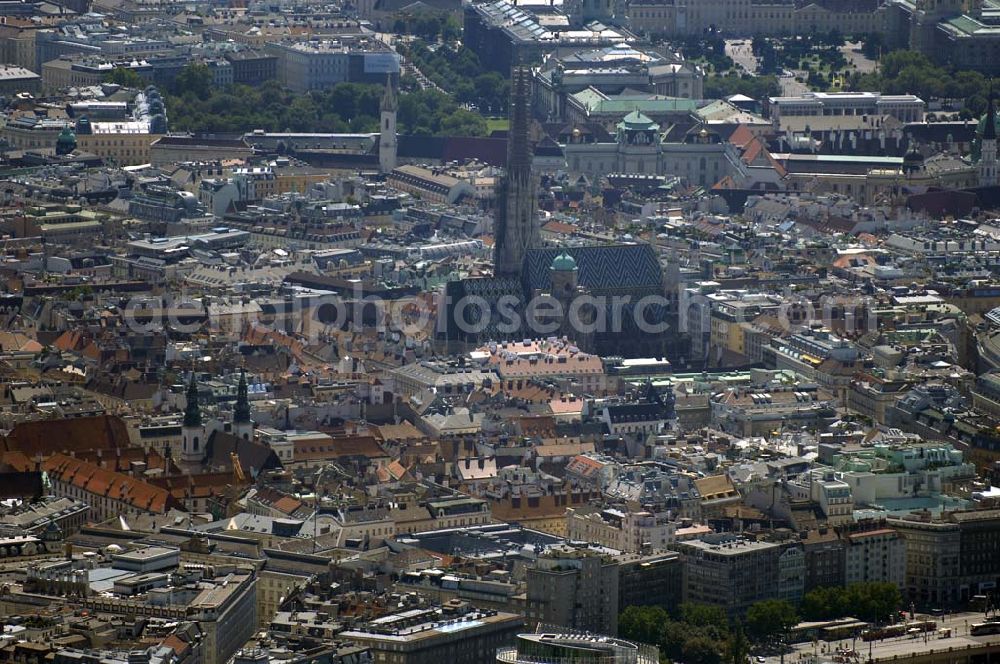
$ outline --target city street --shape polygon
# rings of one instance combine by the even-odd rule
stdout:
[[[753,54],[750,40],[725,40],[725,52],[736,64],[742,71],[755,75],[758,73],[759,61]],[[794,76],[780,76],[779,81],[784,96],[795,96],[800,95],[808,91],[808,87],[805,83],[796,81]],[[802,72],[796,71],[795,76],[805,76]],[[868,62],[859,54],[852,54]]]
[[[874,660],[891,659],[895,656],[904,657],[921,652],[951,648],[964,648],[969,645],[990,642],[1000,643],[1000,635],[973,637],[968,636],[969,625],[984,621],[983,613],[960,613],[936,617],[917,613],[917,620],[936,620],[938,630],[919,635],[915,639],[911,634],[868,643],[860,638],[826,642],[822,641],[793,644],[791,652],[786,652],[784,659],[786,663],[815,659],[824,662],[831,662],[838,649],[849,650],[853,647],[858,656],[857,661],[864,662],[868,660],[870,651]],[[953,636],[945,639],[939,638],[939,630],[950,627]],[[774,655],[766,658],[766,664],[778,664],[781,660],[780,656]]]
[[[799,96],[809,91],[808,86],[803,82],[798,81],[794,76],[783,76],[779,78],[779,82],[782,88],[782,95],[787,97],[790,96]],[[804,78],[804,72],[794,70],[795,76]]]
[[[868,58],[860,51],[861,46],[861,42],[849,42],[844,45],[840,49],[847,61],[854,66],[859,73],[870,73],[874,71],[877,63],[875,61]]]
[[[759,64],[756,57],[752,53],[750,40],[726,40],[725,45],[725,49],[726,55],[732,59],[740,69],[752,75],[756,75]]]

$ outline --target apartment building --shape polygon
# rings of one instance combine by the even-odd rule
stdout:
[[[864,582],[890,582],[900,587],[904,586],[906,571],[906,541],[897,531],[890,528],[877,529],[847,534],[845,538],[845,584]]]
[[[616,634],[619,610],[619,575],[618,564],[612,557],[593,550],[568,547],[546,551],[527,572],[526,618],[529,625],[542,623],[601,633]]]
[[[566,513],[568,539],[595,543],[623,552],[634,553],[666,550],[673,541],[677,523],[669,520],[666,513],[655,514],[647,511],[631,511],[626,508],[612,508],[600,510],[584,508],[567,508]]]
[[[674,547],[682,554],[684,565],[683,597],[686,602],[714,605],[725,609],[729,615],[736,617],[744,615],[750,606],[760,601],[770,599],[785,599],[791,601],[801,598],[805,574],[805,558],[800,546],[789,547],[769,542],[749,540],[735,534],[719,533],[704,536],[700,539],[677,542]]]
[[[947,512],[935,518],[928,513],[918,513],[905,517],[891,517],[886,522],[906,540],[904,596],[921,606],[951,606],[967,602],[973,596],[991,591],[1000,585],[1000,556],[996,555],[1000,547],[1000,510]]]

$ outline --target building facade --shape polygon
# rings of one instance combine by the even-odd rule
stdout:
[[[561,549],[545,552],[527,572],[526,616],[529,625],[541,623],[600,633],[617,634],[619,607],[619,585],[618,564],[611,557],[584,549]]]
[[[805,574],[805,559],[800,547],[797,554],[787,552],[784,546],[769,542],[748,540],[734,534],[712,534],[697,540],[676,542],[675,547],[682,555],[684,563],[683,597],[685,602],[713,605],[725,609],[731,617],[743,616],[752,604],[768,599],[794,599],[801,596]]]
[[[888,525],[902,535],[906,543],[906,566],[904,595],[919,606],[951,606],[967,602],[973,596],[991,591],[1000,585],[1000,556],[995,555],[1000,548],[1000,509],[972,512],[952,512],[941,518],[934,519],[917,515],[911,518],[891,518],[886,521]]]

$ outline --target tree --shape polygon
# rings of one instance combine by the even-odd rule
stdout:
[[[781,88],[780,84],[775,76],[738,76],[731,74],[724,76],[716,76],[706,77],[704,84],[704,94],[706,98],[721,98],[736,94],[743,94],[755,99],[760,100],[770,96],[780,95]]]
[[[806,593],[801,604],[801,610],[806,620],[820,621],[842,616],[844,608],[843,602],[844,598],[844,588],[818,587]]]
[[[894,52],[886,55],[882,60],[881,67],[882,75],[891,79],[897,77],[903,69],[910,67],[921,69],[929,69],[934,67],[925,54],[914,51],[908,51],[904,50]]]
[[[486,121],[481,115],[462,108],[459,108],[450,114],[441,118],[438,133],[450,136],[482,136],[486,134],[488,129]]]
[[[809,87],[816,90],[823,91],[829,89],[830,83],[827,78],[817,71],[809,70],[806,81]]]
[[[960,71],[946,82],[946,95],[951,98],[960,99],[966,99],[982,93],[988,89],[989,83],[981,73],[973,71]]]
[[[747,639],[744,631],[742,625],[737,624],[730,632],[729,638],[726,643],[726,656],[728,664],[745,664],[748,658],[750,645]]]
[[[824,620],[851,616],[865,621],[878,623],[888,620],[899,607],[902,600],[898,587],[894,584],[881,582],[864,582],[853,584],[847,588],[837,587],[816,588],[805,595],[801,606],[803,614],[807,620]]]
[[[725,611],[722,607],[711,605],[692,603],[682,603],[680,606],[680,620],[688,625],[700,627],[713,626],[726,628],[728,624],[728,617]]]
[[[340,83],[327,90],[319,90],[295,94],[272,80],[257,87],[231,85],[224,89],[211,89],[204,100],[188,92],[181,95],[167,95],[165,99],[172,126],[179,130],[196,132],[215,131],[245,131],[256,128],[268,131],[364,132],[377,131],[380,100],[384,86],[352,83]],[[422,92],[401,96],[401,113],[413,97],[421,103],[415,113],[426,114],[423,118],[429,125],[424,133],[429,134],[440,128],[441,119],[452,114],[458,107],[448,95]],[[461,116],[454,121],[467,133],[477,131],[478,123],[472,118]],[[435,97],[428,102],[428,94]]]
[[[772,599],[756,603],[749,608],[746,618],[746,624],[750,636],[759,642],[763,643],[772,641],[798,623],[798,616],[793,606],[788,601]]]
[[[846,605],[851,608],[857,617],[868,622],[880,623],[888,621],[898,609],[902,600],[898,587],[894,584],[885,582],[855,583],[847,588]]]
[[[295,98],[289,107],[289,127],[296,132],[309,132],[316,128],[319,115],[319,110],[314,100],[309,95],[303,95]]]
[[[882,54],[885,49],[884,37],[881,32],[875,32],[865,35],[862,39],[862,54],[867,58],[871,60],[877,60]]]
[[[761,35],[756,35],[752,38],[751,45],[751,52],[756,56],[760,56],[769,44],[767,38]]]
[[[683,649],[686,642],[692,633],[691,628],[683,623],[671,620],[664,624],[659,642],[660,652],[662,656],[671,660],[680,660],[683,656]]]
[[[126,88],[139,89],[144,88],[147,84],[146,80],[134,70],[126,67],[116,67],[103,77],[104,82],[117,84]]]
[[[624,638],[645,643],[657,645],[661,642],[664,626],[669,619],[668,613],[661,606],[629,606],[619,615],[619,634]]]
[[[441,26],[441,39],[446,43],[454,43],[460,40],[462,35],[462,26],[453,15],[448,14]]]
[[[833,27],[825,37],[825,43],[829,46],[837,48],[844,44],[844,36],[840,31]]]
[[[683,645],[681,658],[685,664],[721,664],[722,658],[716,641],[706,636],[695,636],[686,639]]]
[[[487,72],[476,77],[473,82],[477,102],[481,109],[485,109],[494,114],[503,114],[506,110],[506,100],[509,95],[509,82],[497,72]]]
[[[190,94],[199,99],[205,100],[211,95],[213,87],[213,75],[208,66],[200,63],[189,63],[182,68],[175,78],[172,86],[174,93],[181,96]]]
[[[420,13],[412,18],[409,22],[409,31],[413,34],[421,37],[431,42],[435,42],[440,32],[442,20],[440,16],[426,13]]]

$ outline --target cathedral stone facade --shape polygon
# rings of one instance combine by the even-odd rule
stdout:
[[[515,68],[512,79],[511,128],[508,139],[508,162],[506,175],[499,189],[495,224],[494,277],[459,280],[447,283],[439,327],[438,343],[452,353],[477,346],[485,342],[560,335],[572,340],[583,350],[605,355],[642,356],[674,356],[679,350],[680,340],[671,323],[674,308],[669,298],[659,257],[649,244],[623,244],[565,247],[542,247],[537,219],[535,182],[531,171],[532,151],[528,136],[528,101],[531,72],[526,68]],[[637,129],[629,128],[623,139],[631,141],[636,148],[648,148],[655,163],[657,132],[651,127]]]

